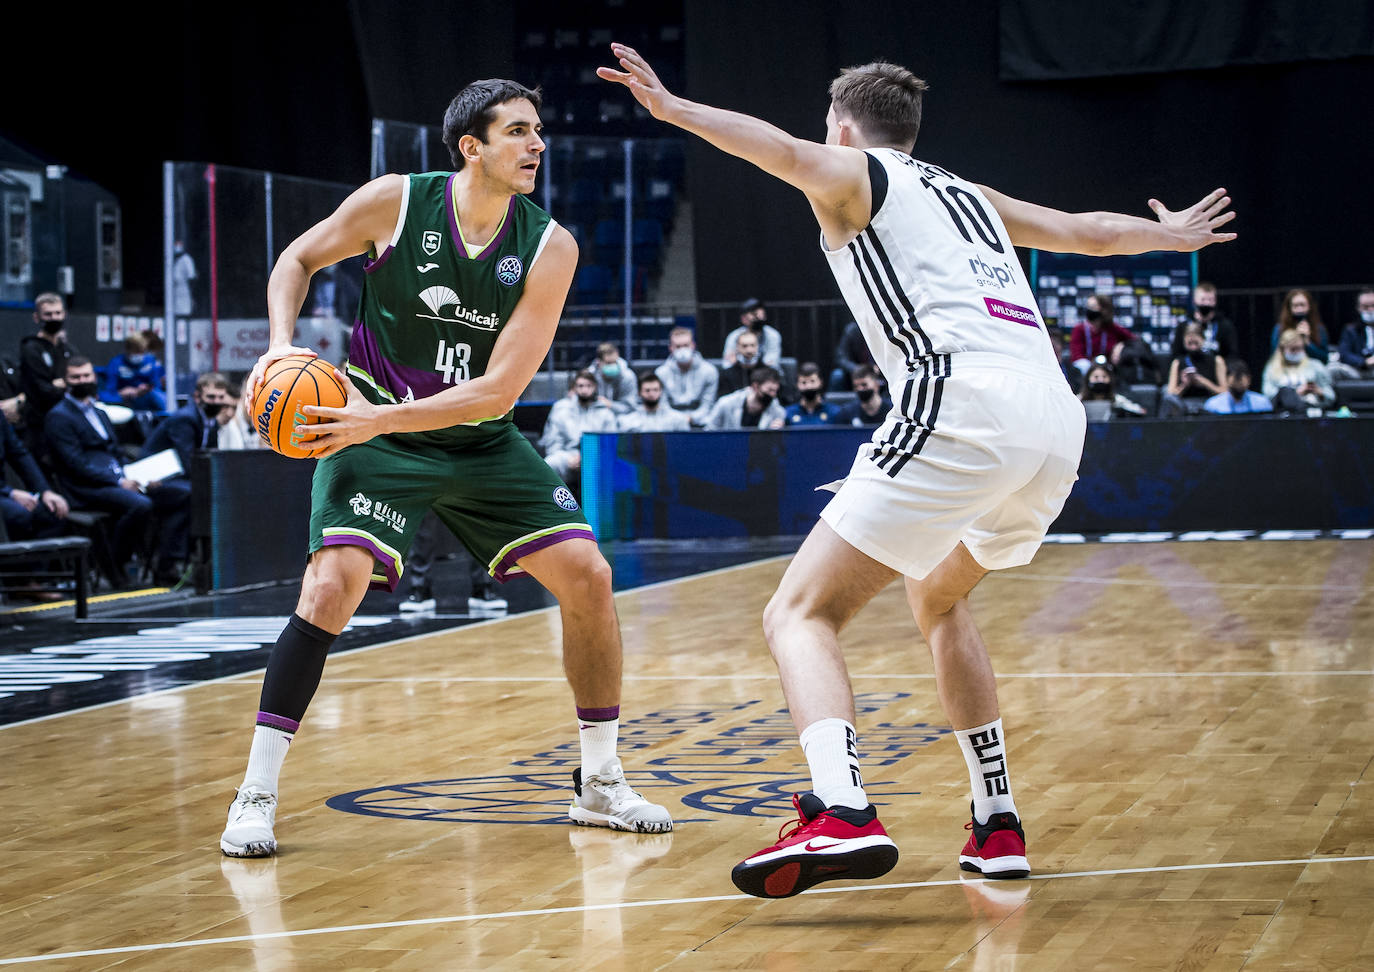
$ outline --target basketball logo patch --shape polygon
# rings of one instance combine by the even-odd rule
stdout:
[[[560,486],[553,492],[553,498],[555,503],[565,510],[570,511],[577,511],[579,508],[577,501],[569,489],[565,486]]]
[[[503,285],[512,286],[520,280],[523,273],[523,264],[517,256],[512,255],[502,258],[497,267],[496,274],[498,279]]]

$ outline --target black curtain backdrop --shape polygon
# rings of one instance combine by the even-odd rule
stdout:
[[[915,154],[1010,194],[1067,210],[1109,209],[1151,217],[1146,201],[1154,195],[1176,209],[1215,188],[1224,185],[1236,199],[1238,241],[1200,253],[1200,274],[1224,287],[1357,283],[1374,275],[1368,228],[1374,197],[1362,106],[1374,100],[1374,63],[1359,59],[1063,82],[1013,83],[998,79],[998,14],[994,4],[873,0],[858,7],[798,5],[772,0],[733,5],[687,0],[686,22],[688,96],[699,100],[760,115],[795,134],[821,138],[829,80],[843,67],[883,57],[904,64],[931,83]],[[702,300],[735,300],[748,293],[777,298],[829,298],[839,296],[819,251],[813,219],[802,195],[694,139],[688,169],[696,222],[699,293]],[[1098,16],[1110,21],[1114,7],[1103,7]]]
[[[126,290],[142,291],[150,304],[162,301],[162,161],[202,161],[360,184],[368,175],[368,107],[352,25],[343,5],[314,2],[234,7],[153,4],[135,9],[91,7],[67,14],[51,31],[6,37],[4,59],[14,85],[0,111],[0,132],[116,193],[122,206]]]
[[[1235,194],[1240,241],[1202,253],[1201,272],[1224,287],[1361,282],[1374,275],[1367,229],[1374,203],[1364,108],[1374,100],[1374,65],[1365,58],[1074,81],[999,81],[998,12],[994,4],[876,0],[859,6],[816,2],[685,0],[687,96],[757,114],[799,135],[822,138],[829,79],[843,66],[883,57],[906,64],[933,84],[916,153],[1009,193],[1067,209],[1107,208],[1146,215],[1149,195],[1179,206],[1222,184]],[[508,6],[419,0],[404,6],[317,2],[218,8],[188,5],[149,7],[132,30],[126,12],[83,11],[49,39],[17,38],[5,50],[14,89],[0,115],[0,133],[116,192],[123,205],[127,286],[161,300],[161,160],[201,160],[358,184],[368,177],[370,117],[436,123],[453,91],[472,78],[512,73],[518,15]],[[699,288],[703,300],[733,300],[747,294],[796,299],[838,296],[817,248],[815,225],[800,194],[697,141],[689,155],[688,186],[695,209]],[[568,22],[578,5],[520,7],[520,24]],[[1110,25],[1115,8],[1106,6],[1098,17]],[[594,5],[601,23],[611,0]]]
[[[1104,16],[1102,0],[1000,0],[1000,76],[1005,80],[1057,79],[1290,62],[1374,55],[1374,10],[1366,0],[1253,0],[1157,0],[1147,3],[1113,5],[1110,16]]]

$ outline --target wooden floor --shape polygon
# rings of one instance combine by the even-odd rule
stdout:
[[[278,828],[281,856],[264,862],[222,860],[216,845],[227,805],[244,766],[260,679],[254,674],[0,730],[0,962],[54,969],[1117,969],[1374,969],[1374,540],[1047,546],[1032,566],[988,578],[972,599],[993,653],[1034,879],[990,885],[961,879],[955,859],[966,835],[967,774],[936,701],[929,660],[895,586],[863,612],[846,635],[870,790],[903,856],[883,885],[823,887],[791,900],[764,901],[737,895],[727,876],[734,862],[771,841],[805,775],[760,631],[760,612],[786,563],[778,559],[620,595],[628,665],[622,751],[633,781],[681,821],[672,835],[632,836],[563,825],[572,712],[559,667],[557,614],[545,612],[335,657],[286,765]]]

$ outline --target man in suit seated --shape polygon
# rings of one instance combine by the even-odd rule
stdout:
[[[65,532],[64,520],[69,509],[66,499],[52,489],[42,471],[4,415],[0,413],[0,517],[10,540],[38,539],[57,536]],[[11,485],[6,474],[7,466],[27,488]]]
[[[179,575],[176,565],[186,557],[190,485],[184,478],[142,486],[126,476],[111,421],[96,404],[97,382],[91,359],[76,355],[66,361],[66,394],[49,412],[43,426],[55,469],[66,485],[68,494],[78,508],[107,512],[116,517],[112,539],[114,562],[123,572],[155,512],[161,522],[159,556],[154,575],[157,582],[175,581]],[[126,587],[129,578],[116,576],[115,583]]]
[[[228,378],[217,372],[205,372],[197,379],[190,403],[171,414],[154,429],[144,445],[144,455],[152,455],[167,449],[176,450],[186,477],[189,482],[192,453],[197,450],[217,448],[220,425],[229,418],[230,399]]]

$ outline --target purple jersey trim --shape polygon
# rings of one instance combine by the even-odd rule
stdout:
[[[620,707],[618,706],[598,708],[576,708],[577,717],[580,721],[597,722],[604,722],[619,719]]]
[[[365,262],[363,268],[364,272],[369,274],[380,268],[389,258],[395,248],[389,244],[382,253],[375,259],[368,258]]]
[[[518,561],[528,555],[563,541],[577,538],[595,541],[595,537],[589,527],[573,527],[537,538],[514,548],[506,554],[496,566],[493,575],[496,580],[503,582],[513,573],[523,572],[513,569]]]
[[[408,393],[414,399],[427,398],[453,386],[444,384],[443,376],[436,371],[413,368],[393,362],[384,355],[375,336],[363,321],[357,319],[354,326],[349,349],[349,362],[369,374],[377,385],[387,390],[398,400],[406,398]]]
[[[258,711],[255,724],[285,731],[293,734],[298,731],[300,722],[264,711]]]
[[[337,533],[322,537],[321,546],[344,545],[360,546],[370,551],[381,566],[387,582],[372,581],[369,585],[369,589],[394,592],[399,584],[400,574],[396,561],[380,549],[368,538],[359,534]]]
[[[500,229],[486,247],[474,257],[469,257],[467,248],[463,241],[456,218],[453,189],[457,173],[453,173],[445,183],[445,205],[452,241],[459,255],[464,259],[483,260],[496,250],[509,232],[515,219],[516,198],[512,196],[509,203],[507,213]]]

